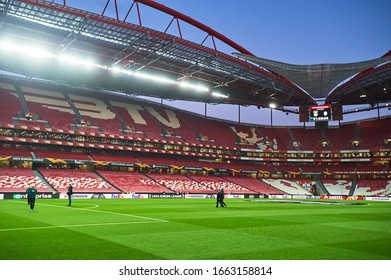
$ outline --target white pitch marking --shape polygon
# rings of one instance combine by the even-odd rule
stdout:
[[[129,214],[120,213],[105,211],[101,211],[84,208],[78,208],[66,206],[54,205],[41,203],[37,203],[35,204],[40,205],[54,207],[65,208],[70,209],[84,211],[89,211],[101,213],[116,215],[124,216],[129,217],[144,219],[153,221],[164,222],[169,222],[166,220],[160,219],[147,217]],[[17,201],[20,203],[24,203],[25,202],[21,202]]]
[[[164,222],[163,220],[161,221],[150,221],[130,222],[126,222],[110,223],[90,224],[82,224],[70,225],[50,226],[34,227],[20,228],[16,228],[0,229],[0,232],[15,231],[32,230],[41,229],[45,229],[64,228],[85,227],[98,226],[117,225],[135,224],[152,223]]]

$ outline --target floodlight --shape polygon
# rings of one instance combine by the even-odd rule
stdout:
[[[53,54],[43,48],[44,47],[28,45],[16,44],[9,42],[4,41],[0,43],[1,49],[8,51],[15,52],[19,53],[28,57],[29,58],[53,58],[54,56]]]
[[[212,96],[220,98],[229,98],[229,96],[228,95],[217,92],[212,92]]]
[[[116,74],[122,74],[130,76],[134,75],[134,72],[130,70],[124,69],[117,66],[113,66],[115,67],[107,67],[107,70],[111,71]]]
[[[160,76],[156,75],[153,75],[145,73],[139,72],[135,72],[134,75],[135,77],[144,79],[156,82],[167,84],[174,84],[174,80],[171,80],[165,77]]]
[[[61,55],[57,57],[60,61],[74,65],[81,65],[89,67],[102,68],[104,68],[105,67],[94,63],[93,61],[85,59],[81,59],[77,57],[73,56],[65,55]]]
[[[207,88],[206,86],[193,84],[186,81],[181,81],[177,83],[180,87],[185,88],[193,89],[197,91],[204,92],[208,92],[209,90],[208,86]]]

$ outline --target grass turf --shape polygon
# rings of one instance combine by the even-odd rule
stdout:
[[[37,200],[35,212],[30,212],[26,201],[14,200],[0,200],[0,259],[7,260],[213,260],[391,260],[391,202],[369,202],[369,205],[331,205],[254,202],[236,199],[226,199],[228,208],[215,208],[215,199],[133,199],[119,200],[113,199],[73,200],[73,207],[67,207],[65,200],[54,199],[50,200]]]

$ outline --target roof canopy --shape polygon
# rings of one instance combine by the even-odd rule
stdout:
[[[210,90],[205,94],[178,87],[177,84],[163,84],[148,83],[135,77],[117,76],[103,69],[87,72],[80,69],[68,69],[54,61],[33,68],[23,57],[0,54],[0,69],[33,77],[88,86],[92,88],[110,90],[169,99],[198,101],[212,103],[222,103],[268,107],[273,101],[279,109],[288,106],[316,105],[316,98],[327,98],[327,101],[351,104],[390,100],[389,87],[391,76],[389,56],[371,61],[349,64],[326,64],[307,66],[296,66],[255,57],[235,43],[209,28],[193,20],[187,21],[197,28],[201,28],[211,36],[216,36],[240,52],[236,57],[185,39],[128,22],[42,0],[5,0],[0,2],[0,40],[11,40],[21,45],[38,44],[55,55],[70,54],[85,58],[92,58],[100,64],[109,67],[120,67],[139,73],[156,75],[175,81],[187,81],[207,86]],[[151,1],[134,0],[134,3],[154,3],[154,7],[177,18],[190,19],[184,15]],[[366,74],[358,75],[351,83],[340,86],[330,93],[337,84],[347,77],[358,72]],[[373,100],[365,100],[359,96],[362,91],[367,91]],[[217,91],[230,98],[218,99],[211,92]],[[382,89],[382,94],[377,94]]]
[[[391,61],[391,56],[385,56],[372,60],[353,63],[339,64],[325,64],[303,65],[295,65],[247,55],[236,53],[233,55],[258,64],[263,67],[278,73],[289,79],[302,88],[315,99],[326,99],[332,90],[348,78],[366,69]]]

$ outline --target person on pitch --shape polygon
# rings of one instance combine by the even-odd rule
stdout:
[[[68,199],[68,206],[71,206],[72,202],[73,188],[74,187],[70,184],[67,191]]]
[[[30,207],[30,211],[34,211],[35,206],[35,202],[37,194],[38,193],[36,188],[34,186],[29,188],[28,187],[28,191],[27,195]]]

